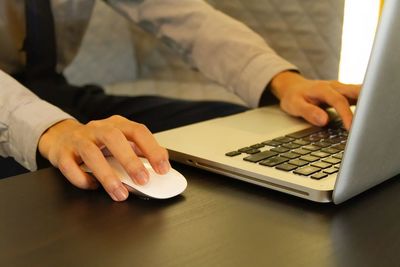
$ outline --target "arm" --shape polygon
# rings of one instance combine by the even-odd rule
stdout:
[[[0,155],[4,157],[11,156],[22,165],[32,171],[37,170],[36,157],[37,151],[51,162],[53,166],[57,167],[70,182],[81,189],[91,189],[98,188],[98,181],[115,201],[125,200],[128,196],[128,192],[106,161],[103,152],[107,151],[114,155],[137,184],[145,184],[148,179],[148,172],[137,156],[146,156],[155,171],[161,174],[166,173],[170,168],[167,151],[158,145],[151,133],[145,126],[115,115],[105,120],[93,121],[83,125],[61,110],[39,98],[8,75],[0,70]],[[93,172],[96,179],[82,171],[79,166],[83,161]]]
[[[280,57],[270,48],[262,38],[242,23],[227,16],[200,0],[156,0],[134,1],[109,0],[105,1],[131,21],[136,23],[162,40],[180,54],[193,66],[199,69],[205,76],[223,85],[229,90],[239,96],[252,107],[257,107],[261,95],[265,87],[277,73],[290,69],[296,69],[296,67]]]
[[[56,107],[40,99],[7,74],[0,70],[0,155],[4,157],[8,156],[12,157],[23,166],[32,171],[37,170],[36,157],[37,147],[40,137],[45,130],[54,124],[65,119],[71,118],[71,116],[65,113]]]
[[[288,70],[296,70],[296,67],[279,57],[266,43],[262,38],[243,24],[225,15],[199,0],[153,0],[137,1],[105,0],[111,5],[130,20],[137,23],[147,30],[153,33],[176,50],[194,66],[198,68],[205,76],[224,85],[229,90],[238,95],[252,107],[257,107],[266,87],[280,100],[282,109],[292,115],[302,117],[312,123],[320,126],[326,124],[329,116],[318,105],[325,104],[333,106],[342,117],[345,127],[349,129],[352,117],[349,104],[357,98],[360,88],[359,86],[346,85],[330,81],[316,81],[308,80],[298,74],[288,72]]]

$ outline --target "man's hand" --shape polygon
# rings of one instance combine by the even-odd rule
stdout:
[[[358,98],[361,86],[359,85],[351,85],[343,84],[337,81],[308,80],[299,74],[294,72],[286,71],[275,76],[272,80],[270,85],[272,93],[279,99],[281,108],[286,112],[294,116],[302,117],[309,122],[317,126],[323,126],[327,124],[329,119],[328,115],[324,109],[319,106],[324,105],[328,105],[333,107],[341,117],[345,128],[349,131],[351,124],[353,115],[351,110],[350,105],[355,103]]]
[[[111,167],[107,162],[103,152],[111,153],[121,164],[133,180],[138,184],[146,184],[149,178],[149,174],[144,166],[138,156],[143,156],[147,158],[155,171],[160,174],[165,174],[170,168],[167,151],[164,148],[160,147],[151,133],[144,125],[130,121],[120,116],[113,116],[103,120],[92,121],[85,125],[71,119],[62,121],[49,128],[41,137],[39,141],[39,152],[61,171],[66,178],[73,184],[78,187],[84,189],[96,189],[99,181],[114,201],[124,201],[128,196],[128,192],[121,182],[116,176]],[[97,180],[83,171],[79,166],[83,162],[91,169]]]

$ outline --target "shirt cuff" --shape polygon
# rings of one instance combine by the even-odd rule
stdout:
[[[268,54],[260,54],[252,59],[242,72],[236,83],[231,86],[241,88],[241,90],[235,90],[250,106],[254,108],[259,106],[261,98],[267,87],[271,81],[274,76],[281,72],[291,70],[297,70],[297,67],[276,55]]]
[[[32,171],[37,169],[36,155],[39,139],[46,130],[53,125],[63,120],[74,118],[60,109],[42,100],[38,99],[27,103],[10,113],[10,124],[8,129],[9,133],[9,155],[14,157],[15,160],[26,168]]]

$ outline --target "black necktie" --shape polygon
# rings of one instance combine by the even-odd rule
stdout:
[[[52,14],[50,0],[25,0],[26,32],[26,37],[24,46],[26,53],[26,75],[28,79],[33,79],[45,77],[55,73],[56,65],[56,45],[53,14]]]

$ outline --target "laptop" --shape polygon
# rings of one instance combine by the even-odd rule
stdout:
[[[387,0],[378,29],[360,96],[354,114],[352,126],[349,132],[344,131],[336,121],[323,128],[314,127],[302,120],[288,115],[275,106],[259,108],[235,115],[214,119],[158,133],[156,137],[160,144],[168,149],[172,160],[251,183],[317,202],[332,202],[339,204],[364,191],[400,173],[400,72],[400,35],[397,31],[400,27],[400,0]]]

